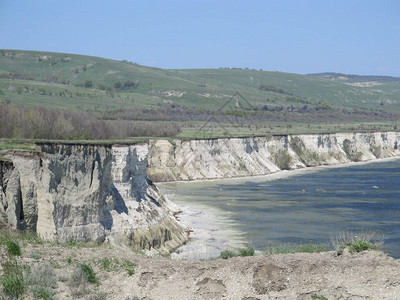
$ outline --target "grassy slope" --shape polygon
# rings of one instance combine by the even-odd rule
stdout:
[[[0,74],[9,72],[29,75],[36,79],[45,79],[52,76],[62,80],[68,80],[70,84],[64,84],[12,79],[0,79],[0,100],[8,100],[12,103],[34,106],[39,105],[73,109],[98,109],[103,110],[167,105],[171,103],[208,109],[217,109],[237,91],[254,104],[281,105],[316,105],[321,102],[327,102],[336,107],[394,111],[400,111],[400,82],[385,82],[369,87],[358,87],[317,76],[238,69],[216,69],[170,70],[146,67],[131,63],[88,56],[57,53],[11,50],[0,50]],[[140,81],[139,88],[110,94],[97,88],[100,84],[111,87],[118,81],[122,83],[127,80]],[[283,90],[286,94],[258,90],[261,84],[270,85]],[[171,90],[185,92],[182,96],[169,96],[164,93]],[[93,80],[94,88],[78,87],[88,80]],[[286,99],[292,95],[295,99]]]

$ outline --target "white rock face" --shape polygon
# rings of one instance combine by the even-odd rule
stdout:
[[[0,161],[0,211],[7,216],[8,222],[13,228],[31,230],[46,238],[64,240],[72,239],[88,241],[93,240],[100,242],[107,241],[135,249],[156,250],[163,252],[170,252],[187,241],[188,237],[183,226],[177,222],[172,212],[168,209],[164,198],[146,175],[148,144],[128,146],[64,145],[46,144],[41,146],[41,152],[9,151],[3,156],[9,161]]]
[[[34,231],[47,239],[108,241],[115,244],[132,248],[170,252],[188,241],[186,230],[174,217],[171,204],[159,191],[149,178],[158,181],[213,179],[267,174],[285,169],[303,168],[309,166],[339,164],[354,161],[363,161],[400,155],[400,133],[355,133],[281,136],[181,141],[154,140],[146,144],[126,146],[43,144],[40,151],[5,151],[0,162],[0,222],[5,219],[10,226],[17,229]]]
[[[173,144],[166,140],[155,140],[150,142],[148,176],[156,181],[194,180],[213,179],[245,176],[264,175],[284,169],[295,169],[309,166],[341,164],[353,161],[366,161],[374,159],[396,156],[400,154],[400,134],[392,131],[387,133],[352,133],[278,136],[247,138],[216,139],[183,141],[174,141]]]

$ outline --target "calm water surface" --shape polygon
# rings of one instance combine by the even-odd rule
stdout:
[[[384,236],[384,251],[395,257],[400,257],[400,159],[391,161],[358,165],[346,167],[321,169],[281,179],[273,180],[262,178],[191,183],[174,184],[176,191],[171,199],[179,205],[190,208],[214,211],[214,219],[223,214],[227,226],[242,234],[236,238],[253,244],[256,249],[261,250],[269,243],[304,242],[321,242],[330,243],[331,236],[343,231],[359,232],[372,230],[380,237]],[[195,225],[196,213],[185,220]],[[224,226],[222,220],[220,226]]]

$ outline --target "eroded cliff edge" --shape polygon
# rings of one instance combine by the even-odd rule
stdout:
[[[105,241],[137,250],[157,250],[164,253],[171,252],[188,241],[187,229],[174,218],[173,205],[160,192],[151,181],[201,180],[270,174],[285,169],[295,169],[309,166],[341,164],[353,161],[365,161],[400,155],[399,145],[400,133],[388,132],[384,133],[354,133],[303,135],[287,135],[263,137],[214,139],[182,141],[154,140],[139,145],[94,145],[40,144],[38,151],[9,150],[1,152],[0,165],[0,214],[12,228],[34,231],[47,239],[96,241],[101,242]]]
[[[71,239],[102,242],[106,240],[118,245],[127,246],[136,250],[143,249],[147,250],[156,249],[162,252],[170,252],[189,240],[184,227],[178,223],[168,205],[168,201],[146,175],[148,148],[148,144],[125,146],[40,144],[40,151],[8,151],[2,154],[0,162],[0,211],[6,218],[12,228],[33,231],[48,239],[66,240]]]
[[[388,132],[382,133],[376,132],[374,133],[349,133],[302,135],[284,135],[264,137],[215,139],[182,141],[152,140],[150,144],[148,175],[155,182],[186,180],[195,180],[216,179],[270,174],[285,169],[289,170],[312,166],[344,164],[350,162],[366,161],[397,156],[400,154],[400,132]]]

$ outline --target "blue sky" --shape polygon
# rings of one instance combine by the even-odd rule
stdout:
[[[92,55],[120,60],[124,59],[146,65],[167,68],[200,68],[241,67],[297,73],[312,73],[329,71],[356,74],[368,74],[400,76],[400,0],[346,0],[290,1],[286,0],[242,1],[211,0],[153,1],[117,0],[109,1],[95,0],[76,1],[40,0],[0,0],[0,48],[51,51]]]

